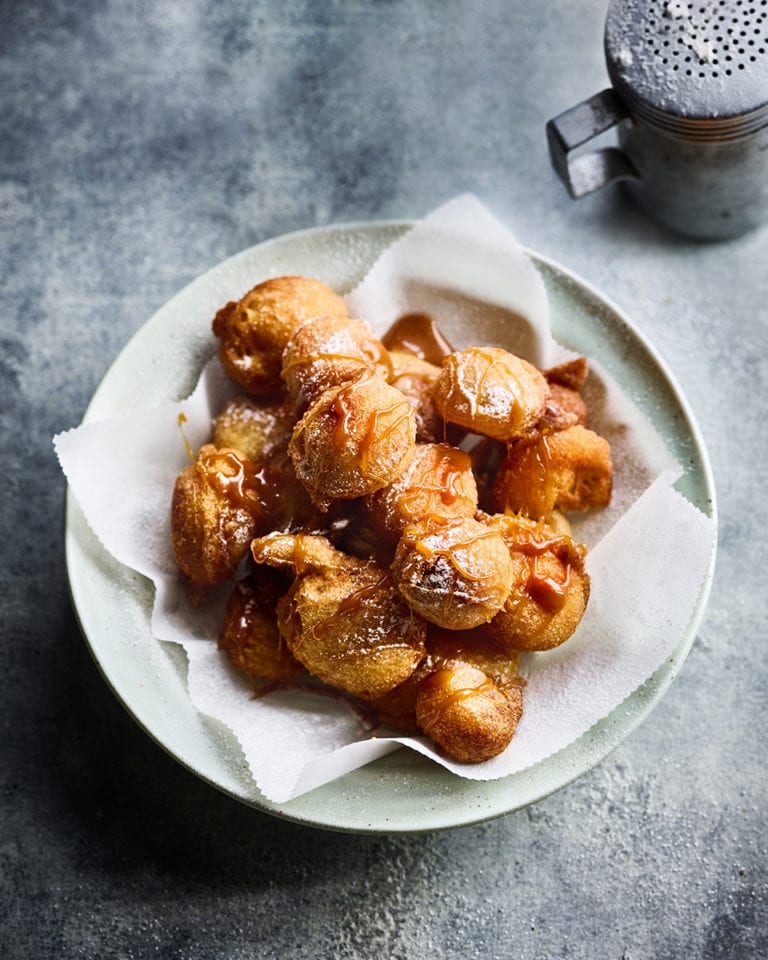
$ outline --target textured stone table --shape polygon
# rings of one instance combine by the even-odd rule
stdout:
[[[601,49],[604,4],[588,0],[478,0],[283,2],[31,0],[2,4],[0,16],[0,189],[2,457],[2,744],[0,754],[0,953],[8,958],[469,957],[743,960],[768,956],[764,726],[767,692],[763,517],[768,381],[768,231],[725,244],[700,245],[668,235],[641,218],[614,190],[572,204],[548,167],[543,127],[546,119],[606,85]],[[443,834],[375,838],[323,833],[278,821],[220,795],[180,767],[146,737],[111,695],[88,654],[69,602],[63,553],[63,483],[50,446],[51,434],[78,422],[95,387],[129,336],[177,289],[231,252],[289,230],[344,220],[416,217],[465,189],[474,191],[531,246],[587,278],[627,311],[672,366],[699,420],[712,458],[720,501],[720,555],[708,613],[681,675],[649,719],[598,768],[545,801],[496,821]]]

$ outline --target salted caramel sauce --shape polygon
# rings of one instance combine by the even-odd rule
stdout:
[[[444,504],[451,505],[461,496],[461,480],[466,473],[471,471],[471,460],[467,454],[454,448],[450,448],[445,451],[441,451],[441,456],[435,472],[439,494]],[[455,461],[461,461],[460,465]]]
[[[377,409],[369,420],[368,427],[360,448],[361,459],[360,463],[362,473],[367,476],[370,472],[370,456],[374,441],[380,445],[393,435],[400,426],[412,416],[411,407],[404,398],[398,398],[389,406],[382,409]],[[382,426],[382,418],[394,415],[391,420]],[[399,409],[399,415],[395,415]]]
[[[549,516],[554,508],[556,495],[551,459],[551,453],[547,435],[543,435],[536,441],[525,446],[518,469],[519,473],[527,478],[526,493],[515,506],[515,511],[534,518],[544,518]]]
[[[342,626],[345,616],[354,615],[367,608],[374,611],[373,616],[381,620],[382,625],[385,617],[383,606],[392,585],[391,575],[387,571],[381,570],[375,579],[353,590],[339,601],[338,606],[326,617],[312,625],[311,632],[313,639],[323,639],[336,629],[339,636],[345,636],[347,642],[343,649],[339,647],[336,657],[363,656],[377,652],[410,646],[407,636],[398,635],[399,631],[390,628],[384,633],[361,630],[362,622],[351,621],[358,628],[350,631],[349,626]],[[393,626],[390,612],[388,616],[389,627]]]
[[[378,579],[355,590],[340,601],[335,616],[339,616],[347,612],[356,611],[376,598],[387,586],[391,579],[387,571],[382,571]]]
[[[437,671],[430,676],[430,695],[426,706],[423,701],[420,710],[420,718],[422,726],[426,728],[432,728],[440,721],[447,712],[457,704],[475,697],[484,695],[496,689],[494,682],[487,677],[478,685],[471,687],[453,687],[455,673],[453,669],[446,668]]]
[[[401,351],[409,353],[436,366],[441,366],[443,358],[454,352],[454,348],[443,335],[434,320],[428,315],[421,313],[410,313],[398,318],[380,340],[388,351]]]
[[[350,354],[323,352],[317,352],[296,357],[283,366],[282,371],[283,375],[297,367],[309,365],[313,363],[322,361],[337,362],[351,362],[369,365],[369,355],[362,357],[358,355]]]
[[[571,576],[571,565],[566,566],[564,580],[560,582],[551,577],[537,575],[536,564],[534,560],[533,569],[528,579],[526,590],[530,597],[544,609],[553,614],[559,612],[564,606]]]
[[[198,467],[207,482],[213,490],[224,497],[231,507],[244,509],[251,512],[263,505],[263,497],[264,479],[249,462],[242,460],[232,451],[215,450],[200,457],[198,461]]]
[[[191,462],[194,463],[196,458],[194,451],[185,433],[184,432],[183,425],[188,422],[187,416],[182,412],[180,412],[177,417],[177,424],[183,440],[187,454]]]
[[[373,369],[379,366],[384,366],[387,371],[387,380],[391,382],[394,377],[394,370],[392,361],[388,350],[382,341],[372,338],[363,338],[360,342],[360,347],[361,351]]]
[[[575,551],[573,543],[568,537],[559,537],[536,539],[526,532],[521,532],[515,542],[515,549],[525,555],[528,560],[526,577],[522,589],[517,591],[517,602],[521,602],[526,595],[546,611],[554,615],[563,608],[571,582]],[[564,568],[563,579],[559,580],[539,571],[539,558],[550,551]],[[508,607],[517,605],[513,601]]]
[[[445,547],[434,547],[427,543],[425,538],[412,539],[405,534],[404,537],[412,548],[427,560],[431,561],[438,557],[443,557],[448,560],[461,577],[468,581],[477,582],[488,579],[491,573],[474,574],[463,567],[457,558],[456,553],[463,550],[468,550],[472,545],[480,540],[487,539],[498,535],[494,530],[488,529]],[[439,530],[441,518],[434,518],[437,522],[436,530]],[[434,530],[427,533],[426,537],[433,536]]]
[[[464,451],[445,445],[440,451],[440,456],[430,479],[422,479],[418,486],[412,486],[401,492],[396,499],[397,507],[406,518],[412,520],[417,519],[417,510],[429,519],[440,520],[441,514],[431,509],[430,505],[436,500],[438,509],[440,503],[450,507],[463,495],[462,480],[471,470],[471,460]],[[423,504],[426,496],[427,504]]]
[[[352,426],[355,409],[353,394],[364,378],[362,378],[351,382],[339,391],[333,401],[332,411],[337,419],[332,435],[332,447],[335,452],[340,452],[347,444],[352,436]]]
[[[523,405],[521,398],[524,393],[523,385],[508,364],[503,362],[497,355],[482,347],[473,347],[464,352],[473,356],[482,358],[486,365],[480,377],[477,388],[475,401],[476,405],[482,407],[483,403],[487,398],[486,388],[487,382],[496,368],[502,367],[502,376],[496,375],[497,381],[503,383],[507,389],[509,402],[509,417],[512,424],[517,426],[522,418]]]

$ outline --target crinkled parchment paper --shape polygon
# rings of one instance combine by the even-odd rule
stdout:
[[[255,699],[250,684],[231,668],[215,644],[228,587],[215,592],[206,608],[192,609],[180,586],[169,540],[169,508],[175,476],[189,461],[177,417],[186,414],[185,437],[194,449],[208,439],[212,420],[225,397],[237,392],[214,359],[207,365],[190,399],[81,426],[55,437],[55,447],[73,493],[96,536],[117,560],[151,579],[157,588],[150,629],[158,641],[180,643],[188,654],[188,693],[196,708],[228,725],[240,742],[258,788],[272,802],[284,802],[405,744],[465,778],[493,779],[522,770],[570,744],[622,702],[671,655],[693,617],[714,548],[715,525],[671,486],[681,473],[652,425],[594,361],[586,389],[592,427],[610,440],[615,468],[615,493],[610,507],[576,520],[573,534],[588,544],[592,592],[587,612],[574,637],[553,652],[525,655],[521,669],[527,680],[524,714],[512,743],[502,755],[479,765],[461,765],[439,755],[427,739],[390,735],[380,728],[373,737],[344,701],[303,689],[284,689]],[[456,348],[473,344],[499,344],[545,368],[573,355],[551,340],[546,293],[542,280],[511,234],[472,196],[462,196],[440,208],[385,250],[362,283],[347,296],[351,314],[370,320],[381,334],[404,313],[422,312],[434,317]],[[265,276],[233,277],[229,298],[237,298]]]

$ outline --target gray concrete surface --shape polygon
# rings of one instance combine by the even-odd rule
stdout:
[[[35,958],[492,958],[622,960],[757,960],[768,955],[765,790],[766,621],[764,576],[768,560],[762,524],[768,382],[768,230],[725,244],[700,245],[671,236],[644,220],[613,191],[572,204],[548,168],[544,120],[606,85],[600,44],[605,5],[595,0],[477,0],[337,0],[330,2],[215,0],[3,0],[0,4],[0,158],[2,549],[2,741],[0,745],[0,954],[12,960]],[[343,220],[418,216],[464,189],[475,191],[531,246],[583,275],[625,308],[673,367],[699,419],[713,462],[721,508],[720,554],[708,615],[682,673],[656,711],[615,754],[574,784],[523,812],[446,834],[372,838],[327,834],[279,822],[219,795],[174,763],[142,733],[113,698],[89,657],[68,600],[62,540],[64,486],[49,443],[52,433],[78,422],[95,386],[130,335],[179,287],[227,255],[284,231]]]

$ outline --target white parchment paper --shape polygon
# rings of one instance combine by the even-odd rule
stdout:
[[[150,626],[156,640],[182,644],[189,660],[188,693],[196,708],[226,724],[239,740],[258,788],[272,802],[284,802],[405,744],[464,777],[491,780],[526,768],[573,742],[632,693],[672,653],[692,619],[715,545],[715,524],[671,487],[681,473],[652,425],[594,361],[586,390],[590,403],[591,426],[611,441],[615,472],[615,493],[610,507],[575,522],[574,534],[588,545],[592,592],[587,612],[576,634],[557,650],[523,657],[522,673],[528,678],[524,714],[510,747],[500,756],[482,764],[462,765],[440,756],[427,739],[371,734],[362,727],[357,714],[337,699],[303,690],[282,690],[256,699],[248,682],[229,666],[216,644],[228,587],[214,593],[205,608],[191,608],[179,583],[169,537],[169,507],[175,476],[189,462],[177,417],[184,412],[186,439],[195,449],[209,438],[211,422],[226,397],[238,392],[212,359],[189,399],[79,427],[58,435],[53,441],[72,491],[97,537],[116,559],[152,580],[157,591]],[[382,333],[405,312],[425,312],[434,318],[456,348],[472,344],[499,344],[545,368],[573,355],[551,340],[546,292],[539,274],[509,232],[472,196],[462,196],[435,211],[385,251],[364,280],[347,298],[352,314],[369,320]],[[247,287],[230,291],[231,299],[241,296]],[[266,277],[251,277],[250,286]]]

